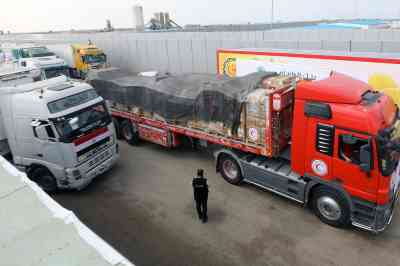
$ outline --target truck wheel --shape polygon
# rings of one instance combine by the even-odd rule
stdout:
[[[116,133],[117,139],[121,139],[122,138],[120,130],[120,124],[118,120],[119,119],[117,119],[114,117],[113,116],[112,120],[114,127]]]
[[[235,159],[228,155],[222,155],[219,162],[219,167],[221,174],[225,180],[231,184],[237,185],[240,184],[243,179],[240,167],[239,166]]]
[[[347,226],[350,222],[350,209],[347,201],[341,193],[336,190],[326,187],[317,187],[312,196],[312,205],[314,212],[319,219],[323,222],[329,225],[336,227],[343,227]]]
[[[131,145],[137,145],[139,141],[139,136],[138,132],[134,128],[129,120],[124,120],[121,124],[121,133],[122,137],[125,141]]]
[[[53,193],[57,191],[57,183],[54,177],[46,168],[40,167],[35,169],[30,173],[30,179],[38,184],[42,189],[48,193]]]

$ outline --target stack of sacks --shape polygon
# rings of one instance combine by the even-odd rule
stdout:
[[[243,121],[245,121],[246,135],[246,141],[252,143],[259,145],[265,145],[266,138],[265,135],[268,128],[267,123],[271,123],[271,108],[273,94],[277,92],[281,92],[291,87],[295,81],[295,79],[291,77],[276,76],[264,79],[261,83],[261,87],[248,95],[247,98],[245,112],[245,119],[241,119],[241,125],[238,132],[241,133],[241,128],[243,128]]]
[[[264,88],[260,88],[249,94],[247,98],[246,107],[246,140],[249,142],[260,145],[265,145],[265,132],[267,116],[267,112],[269,111],[269,96]]]

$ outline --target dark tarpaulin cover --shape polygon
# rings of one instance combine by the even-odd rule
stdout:
[[[243,77],[237,78],[232,78],[220,75],[202,74],[162,75],[158,75],[154,77],[146,77],[128,73],[116,68],[91,71],[88,77],[89,82],[103,98],[124,105],[141,107],[144,111],[156,113],[168,121],[174,121],[182,123],[190,121],[204,121],[223,122],[225,126],[230,128],[235,132],[240,122],[240,117],[241,107],[246,98],[249,93],[260,87],[260,83],[264,78],[276,76],[276,73],[268,72],[263,72],[253,73]]]

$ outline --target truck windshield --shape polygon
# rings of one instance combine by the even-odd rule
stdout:
[[[381,131],[378,136],[379,151],[380,163],[380,169],[383,176],[389,176],[393,173],[397,166],[399,162],[400,156],[400,121],[397,115],[397,119],[391,127]]]
[[[106,126],[111,122],[111,118],[104,102],[101,102],[96,104],[82,110],[73,113],[66,116],[60,117],[52,120],[60,136],[60,140],[64,142],[70,143],[76,138],[85,133],[97,128]]]
[[[45,47],[33,47],[29,48],[23,48],[21,51],[21,57],[24,58],[39,57],[54,56],[55,54],[51,52]]]
[[[106,58],[105,54],[99,54],[95,55],[86,55],[82,56],[83,62],[90,64],[95,63],[102,63],[106,62]]]

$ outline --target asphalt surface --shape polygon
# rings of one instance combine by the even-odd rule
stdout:
[[[97,179],[82,192],[61,192],[54,197],[65,207],[74,211],[78,217],[92,229],[138,266],[155,265],[203,265],[308,265],[361,265],[400,266],[400,213],[396,213],[392,223],[384,233],[375,235],[352,228],[348,229],[336,229],[321,223],[311,212],[298,204],[250,185],[234,186],[227,183],[216,173],[212,156],[206,152],[198,152],[187,149],[168,150],[156,145],[145,143],[133,147],[121,142],[121,159],[114,168]],[[209,180],[210,189],[209,202],[209,223],[203,224],[197,219],[193,201],[191,179],[197,168],[204,168]]]

